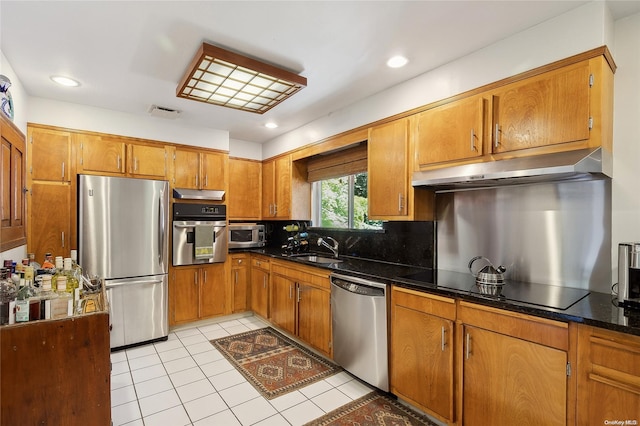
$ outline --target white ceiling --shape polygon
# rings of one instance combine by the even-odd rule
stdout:
[[[582,1],[194,1],[16,1],[1,0],[0,5],[0,47],[29,95],[145,115],[152,104],[180,110],[183,123],[230,131],[230,138],[262,143],[399,83],[586,3]],[[262,115],[176,98],[176,87],[196,51],[203,41],[284,67],[307,78],[308,86],[288,100]],[[640,1],[608,1],[615,19],[640,11]],[[57,86],[48,78],[52,75],[66,75],[81,81],[81,87],[71,89]],[[411,60],[405,68],[394,70],[385,67],[386,60],[394,54],[403,54]],[[279,129],[268,130],[262,125],[271,120],[278,122]]]

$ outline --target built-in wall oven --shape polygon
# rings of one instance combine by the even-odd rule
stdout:
[[[197,264],[225,262],[228,250],[228,240],[226,214],[226,205],[173,203],[173,225],[172,262],[174,266],[191,265]]]

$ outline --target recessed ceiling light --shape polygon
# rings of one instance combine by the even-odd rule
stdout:
[[[81,84],[77,81],[68,77],[60,76],[51,76],[51,80],[58,84],[68,87],[76,87],[80,85]]]
[[[270,129],[274,129],[278,127],[279,126],[275,123],[273,122],[269,122],[265,124],[265,128],[266,127]]]
[[[392,68],[399,68],[404,66],[408,63],[408,59],[402,56],[394,56],[387,61],[387,66],[391,67]]]

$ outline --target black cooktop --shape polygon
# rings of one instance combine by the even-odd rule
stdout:
[[[409,282],[432,288],[443,288],[484,298],[496,300],[504,300],[542,306],[555,309],[565,310],[588,295],[590,291],[582,289],[506,280],[500,296],[481,294],[475,283],[475,279],[470,273],[465,273],[437,270],[429,270],[423,272],[407,275],[400,278]]]

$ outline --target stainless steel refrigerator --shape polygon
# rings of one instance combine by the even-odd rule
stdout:
[[[167,181],[148,180],[114,177],[78,175],[78,260],[84,271],[104,278],[110,306],[111,348],[121,347],[168,337],[168,243],[169,187]]]

